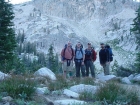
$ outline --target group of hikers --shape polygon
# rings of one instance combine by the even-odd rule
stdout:
[[[80,77],[80,74],[82,74],[82,77],[89,77],[89,69],[91,73],[91,75],[94,79],[95,77],[95,69],[94,62],[96,61],[97,55],[96,51],[94,49],[91,44],[92,43],[88,43],[87,46],[87,47],[84,51],[83,46],[79,41],[76,45],[75,49],[72,48],[71,42],[68,42],[62,50],[61,53],[61,57],[63,74],[64,78],[67,78],[67,74],[71,77],[69,78],[73,77],[73,65],[75,61],[76,77]],[[100,63],[104,70],[104,74],[107,75],[109,75],[109,67],[110,63],[113,59],[112,55],[113,55],[112,51],[109,45],[105,45],[104,43],[99,44],[101,45],[101,50],[99,52],[99,57]]]

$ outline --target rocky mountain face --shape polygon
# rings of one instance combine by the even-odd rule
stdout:
[[[60,53],[60,51],[69,40],[73,43],[73,47],[79,40],[86,47],[87,42],[92,42],[97,52],[99,51],[99,44],[102,42],[110,44],[113,49],[114,55],[114,60],[117,60],[120,65],[126,65],[132,63],[134,59],[135,51],[137,47],[134,35],[130,33],[130,29],[132,26],[133,19],[136,17],[135,12],[138,7],[138,3],[137,3],[132,0],[33,0],[33,1],[17,5],[14,6],[15,18],[14,20],[16,32],[19,33],[25,33],[26,42],[31,42],[36,44],[39,51],[47,52],[47,50],[50,44],[54,45],[56,53]],[[98,61],[96,63],[100,64]]]

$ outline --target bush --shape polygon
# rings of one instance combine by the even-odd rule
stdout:
[[[85,78],[83,78],[82,82],[81,80],[81,84],[91,85],[95,85],[94,80],[93,78],[87,77]]]
[[[91,103],[91,101],[94,102],[95,100],[95,95],[93,93],[85,91],[86,92],[81,93],[79,97],[80,100],[90,101]]]
[[[12,77],[8,79],[3,81],[4,82],[1,82],[0,88],[0,92],[7,92],[8,94],[9,95],[14,98],[27,99],[31,99],[31,95],[35,92],[35,88],[33,88],[37,85],[36,84],[33,80],[27,79],[25,77],[21,76],[12,76]]]
[[[109,104],[118,103],[116,102],[121,103],[127,103],[127,105],[138,105],[140,104],[139,101],[137,91],[133,91],[129,89],[125,89],[120,86],[119,84],[115,83],[108,83],[104,85],[100,87],[101,88],[97,91],[96,96],[96,100],[102,101],[107,100],[105,101]]]
[[[114,102],[116,100],[118,93],[120,90],[120,88],[118,84],[112,83],[107,83],[109,84],[104,84],[106,85],[99,87],[101,88],[97,91],[96,96],[96,98],[99,100],[104,100],[105,99],[111,102]]]
[[[132,71],[132,70],[128,68],[123,68],[125,67],[122,66],[118,67],[118,68],[116,72],[117,76],[126,77],[127,77],[134,73],[134,71]]]
[[[57,76],[57,80],[55,81],[50,81],[50,83],[48,87],[50,91],[58,90],[63,89],[68,87],[68,83],[65,78],[62,77],[64,76]]]

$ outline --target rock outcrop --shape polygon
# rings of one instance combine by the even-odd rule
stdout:
[[[52,80],[56,80],[56,77],[54,73],[49,69],[45,67],[43,68],[41,68],[33,74],[36,76],[39,76],[48,78]]]

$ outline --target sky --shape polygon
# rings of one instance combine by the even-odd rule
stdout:
[[[11,1],[12,4],[17,4],[29,1],[32,1],[30,0],[8,0]]]

